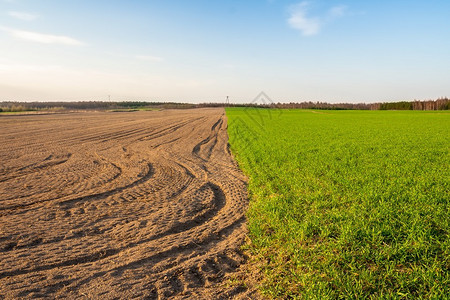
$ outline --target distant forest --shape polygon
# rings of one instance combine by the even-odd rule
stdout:
[[[174,108],[183,109],[209,107],[252,107],[269,108],[292,109],[309,109],[332,110],[450,110],[450,100],[447,98],[440,98],[436,100],[388,102],[380,103],[338,103],[314,102],[268,103],[260,104],[256,103],[242,104],[214,103],[206,103],[196,104],[168,102],[147,102],[133,101],[113,102],[91,101],[67,102],[0,102],[0,112],[40,111],[44,110],[48,111],[81,110],[95,110],[126,111],[152,109],[172,109]]]
[[[450,110],[450,99],[446,98],[440,98],[436,100],[414,101],[386,102],[382,103],[369,103],[371,104],[363,103],[344,103],[332,104],[324,102],[312,102],[290,103],[278,103],[269,105],[270,107],[283,108],[317,109],[346,110]]]

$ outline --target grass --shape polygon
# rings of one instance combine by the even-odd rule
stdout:
[[[15,114],[35,114],[44,112],[47,113],[60,112],[65,110],[65,108],[63,107],[50,107],[42,108],[26,107],[22,105],[11,105],[13,106],[0,107],[0,115]]]
[[[446,299],[450,293],[449,193],[450,189],[450,115],[415,111],[338,111],[276,110],[230,107],[227,111],[231,149],[241,167],[249,177],[250,206],[248,216],[251,243],[248,247],[263,274],[261,289],[264,294],[276,298],[331,299]]]

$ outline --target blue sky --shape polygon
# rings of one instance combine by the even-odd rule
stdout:
[[[378,1],[330,0],[293,1],[277,0],[243,1],[208,1],[66,0],[0,0],[0,100],[107,100],[110,94],[112,100],[174,101],[185,102],[223,102],[228,94],[232,102],[249,102],[262,90],[277,102],[317,101],[338,102],[371,102],[422,99],[433,99],[450,95],[450,0],[408,1]]]

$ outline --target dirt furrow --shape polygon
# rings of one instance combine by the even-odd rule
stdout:
[[[237,167],[229,152],[226,119],[223,109],[196,109],[122,113],[82,113],[1,118],[0,155],[8,159],[0,162],[0,290],[6,299],[42,297],[49,298],[98,298],[199,299],[228,298],[245,294],[245,287],[225,287],[222,281],[246,260],[239,248],[246,236],[245,215],[247,204],[246,179]]]

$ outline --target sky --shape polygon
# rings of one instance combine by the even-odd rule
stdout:
[[[290,1],[282,0],[225,0],[221,1],[183,0],[146,1],[130,0],[0,0],[0,101],[126,101],[224,102],[228,95],[231,103],[249,103],[263,90],[274,102],[324,101],[332,103],[348,102],[359,103],[433,99],[450,96],[450,0],[373,1],[333,0]]]

